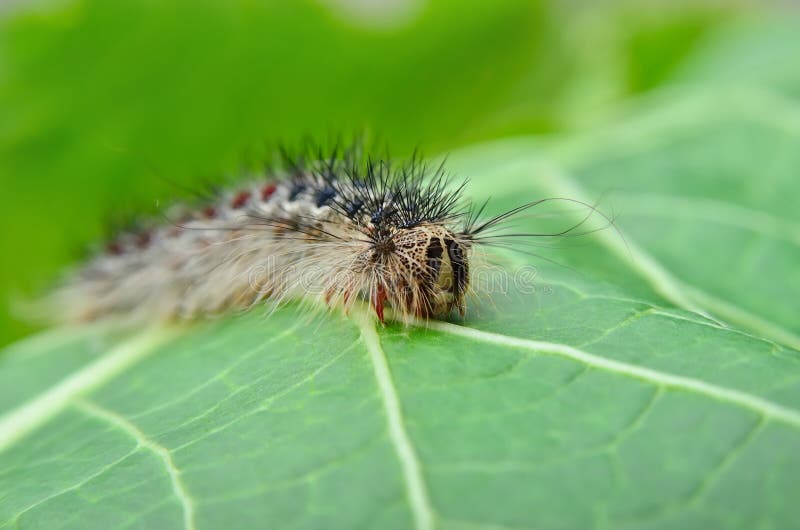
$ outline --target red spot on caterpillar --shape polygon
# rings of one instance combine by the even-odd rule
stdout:
[[[277,187],[274,183],[269,183],[264,186],[261,191],[261,197],[262,201],[268,200],[271,196],[276,191]]]
[[[241,191],[232,199],[231,206],[234,209],[238,209],[243,207],[247,202],[250,199],[251,195],[250,191]]]
[[[136,244],[137,248],[142,249],[146,248],[150,244],[151,240],[151,235],[148,231],[140,234],[136,238]]]
[[[333,299],[336,294],[336,289],[332,287],[327,289],[324,293],[324,298],[326,305],[330,306]],[[351,297],[353,293],[349,288],[342,291],[342,302],[345,308],[346,313],[347,312],[347,308]]]
[[[381,323],[384,323],[384,303],[387,299],[387,296],[381,284],[378,284],[372,298],[372,303],[379,319]]]
[[[123,248],[119,242],[113,241],[115,242],[110,242],[106,244],[106,250],[108,254],[115,255],[121,255],[123,252]]]
[[[207,206],[202,212],[203,216],[207,218],[215,218],[217,213],[216,210],[213,206]]]

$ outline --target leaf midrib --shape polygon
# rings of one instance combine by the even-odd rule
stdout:
[[[351,313],[351,317],[360,329],[362,339],[368,351],[384,409],[391,441],[400,462],[407,494],[415,524],[416,530],[433,530],[435,516],[423,476],[418,456],[405,427],[400,402],[376,328],[375,319],[362,307]]]

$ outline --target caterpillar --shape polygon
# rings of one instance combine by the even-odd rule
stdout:
[[[491,244],[498,228],[517,215],[547,201],[568,199],[538,199],[496,216],[484,218],[486,202],[477,205],[463,199],[466,181],[456,183],[442,165],[431,166],[416,155],[402,163],[362,155],[359,146],[325,153],[290,155],[284,150],[281,165],[234,188],[221,190],[198,205],[175,205],[166,212],[167,223],[151,222],[115,235],[102,249],[68,276],[50,297],[52,311],[63,321],[90,321],[114,314],[144,319],[191,318],[235,308],[247,310],[267,298],[278,304],[288,299],[316,299],[330,307],[341,306],[347,311],[358,299],[368,301],[381,323],[387,306],[402,317],[443,318],[454,312],[464,315],[471,288],[471,274],[481,246]],[[580,224],[554,234],[510,234],[527,237],[560,235],[572,231]]]

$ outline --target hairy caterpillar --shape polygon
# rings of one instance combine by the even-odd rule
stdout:
[[[232,308],[248,308],[268,298],[276,302],[289,298],[316,297],[330,306],[340,305],[347,309],[358,299],[368,300],[381,322],[387,303],[401,316],[427,318],[445,317],[454,310],[463,315],[477,248],[498,237],[494,231],[515,215],[546,201],[570,199],[544,199],[526,203],[495,217],[481,218],[486,204],[475,206],[462,199],[465,183],[455,186],[442,167],[430,167],[415,157],[401,165],[365,157],[355,148],[312,157],[285,155],[282,167],[232,190],[222,191],[195,208],[176,207],[166,215],[171,222],[123,232],[107,244],[106,248],[73,273],[51,297],[56,313],[68,321],[83,321],[121,314],[149,319],[163,319],[213,313]],[[575,229],[579,224],[557,234],[510,234],[518,236],[559,235]]]

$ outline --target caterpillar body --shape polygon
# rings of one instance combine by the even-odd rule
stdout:
[[[439,318],[456,311],[463,316],[477,247],[490,241],[492,231],[513,216],[548,199],[531,202],[489,219],[480,220],[485,205],[474,206],[462,198],[465,183],[456,186],[441,166],[432,167],[415,158],[400,164],[366,158],[351,149],[325,156],[286,158],[281,167],[232,190],[221,191],[204,204],[191,208],[177,206],[167,213],[168,222],[118,234],[106,247],[68,277],[51,297],[57,316],[70,321],[87,321],[110,315],[123,315],[145,319],[189,318],[234,308],[248,309],[266,298],[278,303],[286,299],[315,298],[330,306],[350,307],[358,298],[368,301],[382,322],[387,304],[402,317]]]

